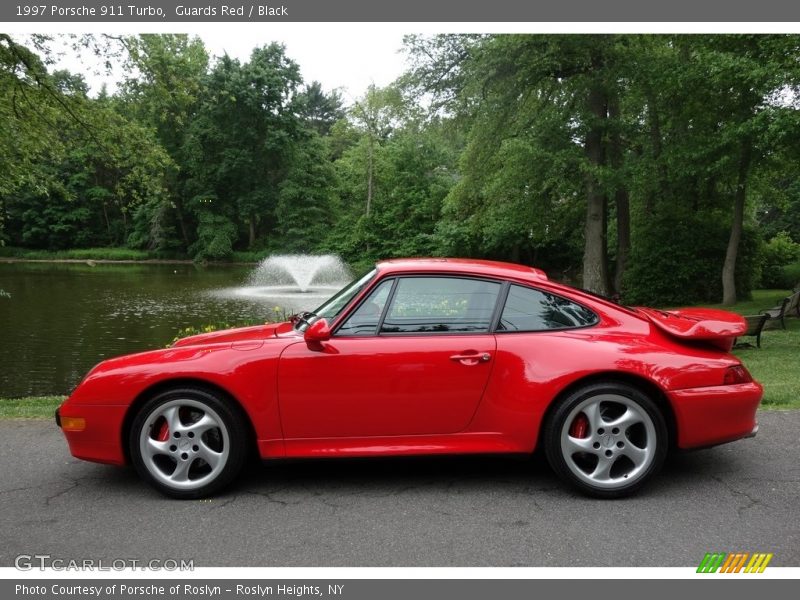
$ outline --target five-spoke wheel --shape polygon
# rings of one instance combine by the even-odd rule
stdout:
[[[232,480],[241,468],[244,459],[246,444],[246,431],[238,414],[232,407],[211,391],[199,389],[175,389],[158,395],[145,404],[134,419],[129,438],[132,461],[141,476],[162,492],[177,498],[196,498],[211,494]]]
[[[550,464],[559,475],[582,490],[598,497],[620,497],[634,492],[661,467],[667,448],[667,432],[663,416],[653,401],[635,387],[614,382],[592,384],[565,397],[551,414],[544,432],[545,450]]]

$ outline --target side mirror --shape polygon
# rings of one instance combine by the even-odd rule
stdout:
[[[304,338],[307,343],[317,343],[326,341],[331,338],[331,330],[326,318],[319,318],[306,329],[304,334]]]

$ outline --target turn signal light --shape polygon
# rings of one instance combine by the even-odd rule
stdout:
[[[84,431],[86,423],[84,418],[72,417],[60,416],[61,423],[61,427],[63,431],[70,431],[75,432]]]
[[[738,365],[729,367],[726,369],[724,377],[724,385],[730,385],[735,384],[748,383],[752,381],[751,375],[743,365]]]

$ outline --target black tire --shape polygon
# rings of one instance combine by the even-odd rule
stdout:
[[[203,388],[186,387],[171,389],[160,393],[146,402],[138,411],[132,423],[128,441],[132,463],[141,478],[163,494],[176,499],[194,499],[210,496],[228,485],[239,473],[246,459],[248,444],[248,431],[242,411],[215,392]]]
[[[593,497],[610,499],[628,496],[639,490],[660,470],[666,456],[668,447],[668,432],[663,414],[655,402],[639,389],[629,384],[612,381],[600,381],[578,389],[561,399],[547,418],[543,430],[543,445],[549,464],[559,477],[583,493]]]

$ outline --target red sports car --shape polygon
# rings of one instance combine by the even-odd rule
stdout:
[[[459,453],[531,453],[540,445],[557,474],[582,491],[598,497],[618,497],[634,492],[657,473],[668,450],[710,446],[754,435],[762,388],[730,350],[735,337],[745,332],[744,319],[728,312],[704,309],[666,311],[621,306],[601,297],[550,281],[539,269],[507,263],[456,259],[385,260],[312,312],[302,313],[288,322],[228,330],[184,338],[167,348],[105,360],[93,369],[55,414],[75,457],[119,465],[132,463],[143,479],[168,496],[193,499],[217,492],[235,478],[248,454],[256,451],[261,458],[370,456]]]

